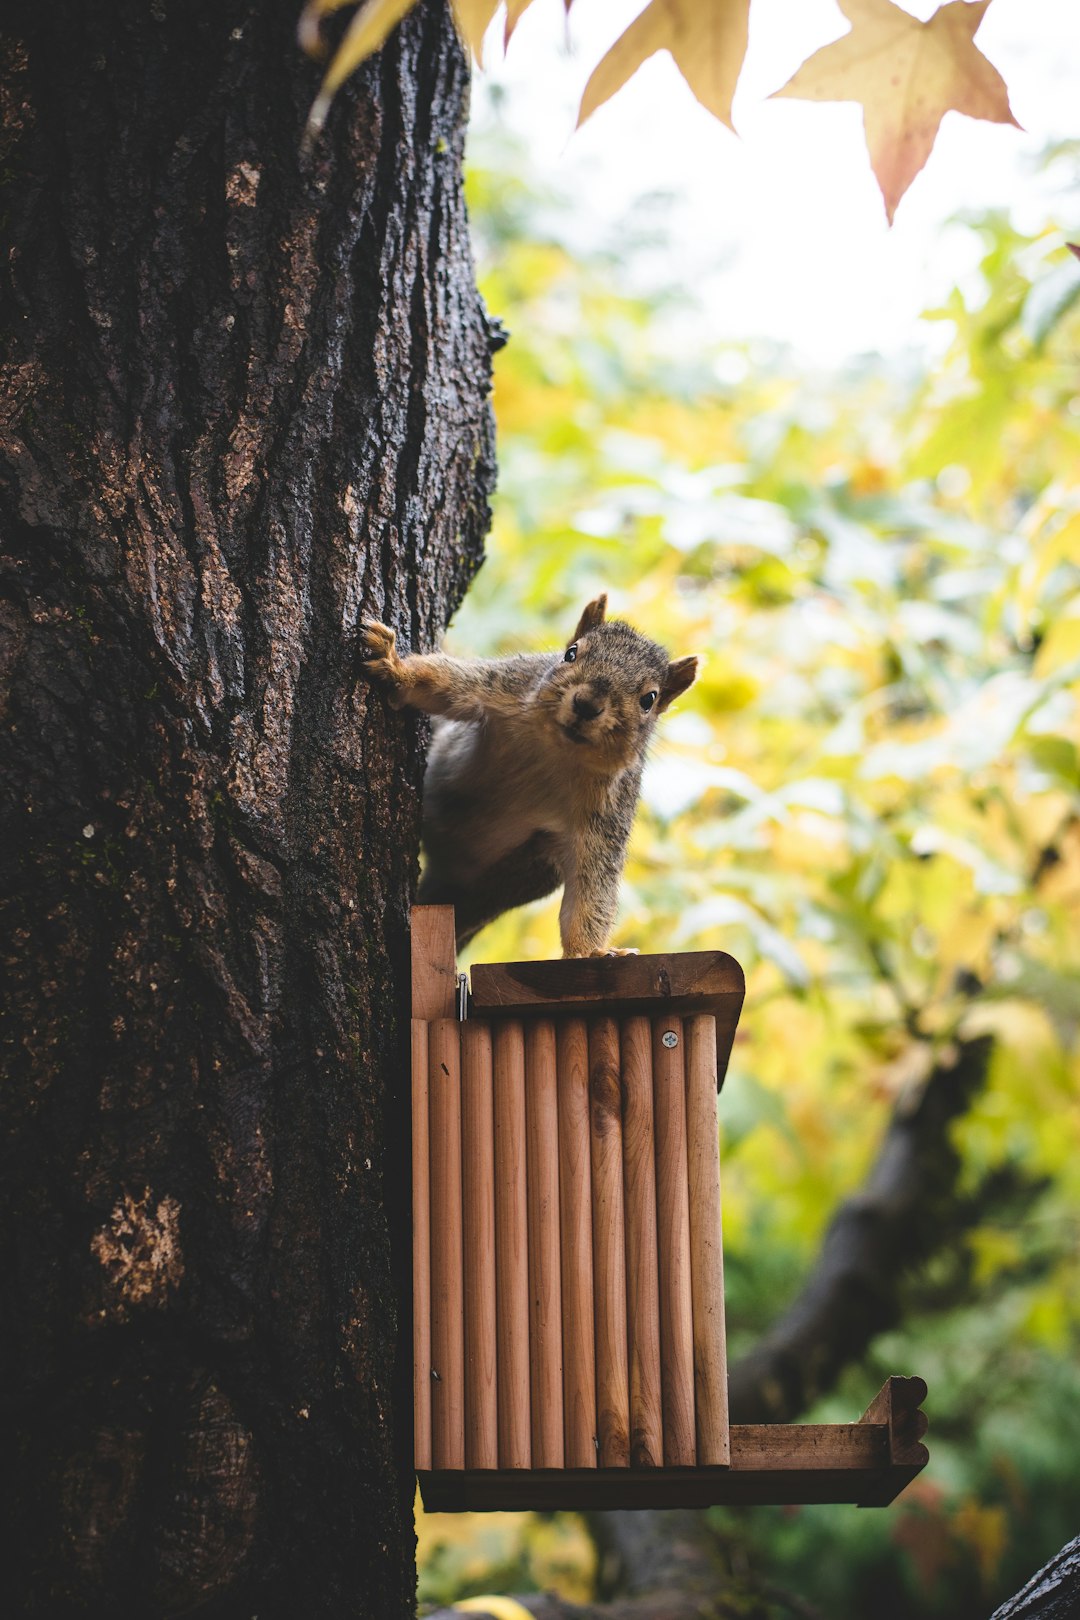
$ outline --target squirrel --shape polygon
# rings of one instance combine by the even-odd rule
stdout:
[[[564,887],[559,922],[564,957],[634,954],[607,948],[647,748],[658,716],[693,683],[698,668],[694,655],[670,661],[666,650],[621,620],[606,621],[606,594],[587,604],[564,651],[491,659],[463,659],[443,654],[399,656],[393,629],[372,620],[361,623],[363,668],[383,686],[394,709],[407,706],[438,717],[424,778],[422,828],[425,867],[418,892],[419,903],[454,905],[459,948],[501,913]]]

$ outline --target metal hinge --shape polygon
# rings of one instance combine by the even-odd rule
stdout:
[[[464,1022],[468,1016],[469,986],[468,976],[463,972],[456,974],[457,1019]]]

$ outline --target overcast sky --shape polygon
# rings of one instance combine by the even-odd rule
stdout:
[[[588,221],[616,221],[651,191],[673,190],[678,198],[670,214],[671,262],[705,297],[715,340],[761,332],[793,343],[808,356],[830,362],[869,348],[889,352],[934,342],[933,330],[917,316],[975,264],[978,249],[969,232],[946,227],[949,216],[964,208],[1008,206],[1024,226],[1039,226],[1048,215],[1048,185],[1033,172],[1032,159],[1051,139],[1080,138],[1080,0],[993,0],[976,40],[1009,84],[1013,110],[1024,132],[947,114],[931,159],[901,204],[890,232],[866,156],[859,107],[765,100],[817,46],[847,31],[835,0],[754,0],[749,54],[735,109],[739,140],[699,107],[667,54],[652,59],[621,93],[571,138],[581,88],[604,49],[641,7],[641,0],[575,0],[567,33],[562,0],[533,0],[503,60],[493,30],[475,100],[477,124],[490,121],[484,83],[506,88],[504,117],[525,136],[540,172],[573,197]],[[1055,208],[1074,238],[1080,234],[1080,195]],[[924,18],[935,10],[934,0],[905,0],[906,9]]]

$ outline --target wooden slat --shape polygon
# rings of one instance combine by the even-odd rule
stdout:
[[[784,1472],[803,1470],[849,1470],[885,1468],[890,1464],[887,1424],[858,1422],[830,1424],[762,1424],[733,1426],[730,1432],[731,1466],[732,1471]]]
[[[486,1016],[514,1016],[548,1009],[561,1015],[609,1014],[620,1018],[634,1013],[653,1014],[664,1011],[674,1014],[713,1012],[718,1022],[718,1080],[722,1079],[744,996],[743,972],[735,960],[721,951],[615,958],[577,959],[505,964],[475,964],[471,971],[472,1005]]]
[[[659,1299],[651,1027],[649,1019],[641,1016],[623,1020],[620,1035],[623,1105],[623,1139],[630,1396],[630,1462],[632,1467],[657,1467],[663,1464],[659,1319]]]
[[[493,1074],[491,1026],[472,1019],[460,1025],[462,1064],[462,1152],[465,1332],[465,1467],[485,1469],[498,1467],[496,1359],[496,1283],[494,1194],[495,1182]]]
[[[656,1470],[623,1468],[539,1470],[522,1473],[420,1473],[423,1501],[429,1510],[455,1511],[496,1508],[518,1510],[696,1507],[718,1504],[852,1503],[881,1506],[894,1499],[925,1464],[928,1454],[919,1440],[927,1425],[918,1405],[927,1391],[920,1378],[890,1378],[867,1412],[887,1414],[884,1420],[866,1418],[855,1424],[811,1425],[735,1425],[730,1428],[731,1466]]]
[[[629,1465],[629,1414],[626,1319],[626,1296],[620,1070],[618,1027],[613,1019],[602,1017],[589,1021],[591,1169],[593,1202],[593,1257],[595,1324],[598,1460],[601,1467],[624,1467]]]
[[[563,1431],[561,1285],[560,1277],[557,1078],[555,1025],[550,1019],[531,1019],[525,1029],[529,1304],[530,1318],[529,1342],[532,1466],[538,1468],[562,1468],[564,1458]]]
[[[685,1018],[688,1189],[693,1316],[693,1336],[697,1462],[702,1465],[727,1465],[730,1460],[728,1429],[727,1372],[721,1221],[721,1204],[716,1090],[716,1043],[714,1019],[709,1014]]]
[[[413,1362],[415,1449],[417,1468],[431,1467],[433,1453],[433,1351],[431,1211],[434,1171],[429,1130],[432,1107],[441,1118],[447,1096],[430,1097],[429,1077],[429,1020],[453,1017],[456,962],[453,907],[413,907],[411,918],[412,1024],[411,1033],[412,1190],[413,1254]],[[439,1214],[439,1265],[445,1275],[440,1303],[439,1331],[443,1338],[440,1355],[451,1363],[451,1377],[456,1364],[454,1350],[446,1335],[453,1337],[454,1283],[449,1274],[451,1266],[460,1275],[460,1226],[457,1235],[457,1259],[450,1253],[455,1240]],[[452,1167],[445,1153],[439,1157],[441,1198],[451,1196]],[[444,1399],[440,1421],[445,1425],[453,1422]],[[457,1161],[460,1179],[460,1152]]]
[[[735,1472],[729,1469],[691,1470],[565,1470],[544,1472],[431,1474],[419,1476],[422,1497],[427,1511],[602,1511],[628,1509],[702,1508],[717,1505],[759,1506],[803,1503],[883,1506],[900,1494],[914,1476],[911,1471],[893,1470],[884,1481],[877,1470],[822,1471],[802,1470],[796,1474]],[[888,1491],[887,1499],[864,1504],[865,1494]]]
[[[424,1020],[453,1017],[455,1013],[456,953],[454,911],[452,906],[414,906],[411,913],[412,1017]]]
[[[464,1468],[464,1355],[460,1065],[459,1026],[454,1019],[436,1019],[429,1024],[428,1071],[430,1137],[431,1229],[432,1456],[435,1468]]]
[[[650,1004],[650,1012],[680,1011],[684,1003],[697,1004],[692,1010],[710,1010],[714,999],[744,995],[744,976],[738,963],[724,951],[708,951],[615,957],[567,958],[515,963],[475,964],[471,970],[473,1002],[477,1009],[538,1011],[554,1001],[561,1010],[577,1001],[592,1006],[603,1002],[642,999]]]
[[[920,1443],[927,1429],[927,1418],[920,1408],[927,1395],[926,1381],[916,1376],[891,1376],[870,1404],[860,1421],[864,1424],[885,1422],[889,1429],[891,1459],[896,1464],[924,1466],[928,1458],[927,1449]]]
[[[581,1018],[560,1019],[557,1024],[560,1226],[563,1341],[564,1445],[565,1465],[572,1468],[595,1468],[597,1440],[593,1284],[588,1045],[587,1025]]]
[[[921,1442],[927,1428],[927,1418],[919,1408],[928,1391],[922,1378],[894,1376],[888,1379],[863,1416],[862,1424],[881,1422],[886,1425],[890,1460],[895,1467],[907,1467],[917,1472],[928,1460],[928,1450]],[[860,1498],[860,1505],[868,1507],[882,1504],[891,1499],[887,1494],[888,1482],[879,1481]]]
[[[600,1511],[630,1509],[700,1508],[716,1505],[758,1506],[803,1503],[862,1505],[865,1493],[887,1490],[891,1502],[913,1478],[912,1473],[893,1470],[884,1482],[878,1470],[819,1471],[801,1470],[797,1474],[737,1472],[730,1469],[690,1470],[566,1470],[507,1474],[500,1472],[420,1475],[421,1494],[427,1511]]]
[[[494,1031],[495,1211],[496,1241],[498,1448],[500,1470],[529,1469],[531,1458],[529,1364],[529,1310],[527,1226],[525,1070],[523,1029],[519,1021],[501,1022]]]
[[[412,1240],[413,1306],[414,1455],[416,1470],[428,1470],[432,1465],[431,1407],[430,1234],[429,1135],[428,1094],[428,1025],[424,1020],[413,1019],[411,1025]]]
[[[664,1462],[667,1467],[693,1466],[696,1456],[693,1348],[693,1322],[688,1199],[683,1028],[681,1019],[665,1016],[652,1019],[657,1191]],[[674,1045],[664,1042],[674,1036]]]
[[[888,1425],[864,1423],[831,1425],[760,1425],[731,1427],[731,1464],[730,1468],[637,1469],[623,1468],[540,1470],[514,1474],[501,1473],[420,1474],[422,1496],[428,1511],[596,1509],[821,1503],[887,1505],[918,1474],[922,1463],[897,1464],[890,1461]]]

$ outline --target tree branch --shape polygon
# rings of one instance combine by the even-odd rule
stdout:
[[[750,1354],[734,1365],[731,1373],[730,1402],[733,1422],[793,1421],[818,1396],[832,1388],[845,1368],[860,1359],[876,1335],[895,1324],[900,1314],[900,1296],[905,1274],[933,1254],[958,1227],[955,1194],[961,1161],[948,1136],[951,1123],[965,1113],[985,1079],[993,1041],[983,1036],[952,1048],[935,1066],[914,1101],[901,1098],[865,1185],[839,1208],[826,1233],[818,1261],[800,1295]]]

